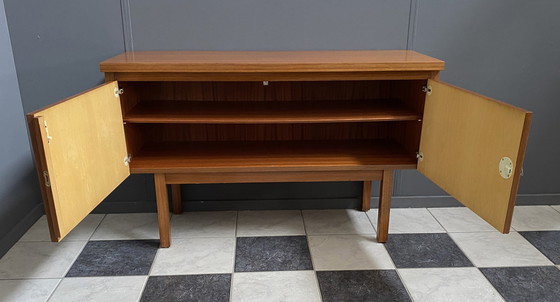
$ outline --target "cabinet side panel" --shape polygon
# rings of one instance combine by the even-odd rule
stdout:
[[[402,80],[400,81],[390,81],[390,98],[400,100],[409,108],[420,114],[421,117],[424,111],[425,95],[421,88],[426,85],[427,81],[425,80],[416,80],[406,81]],[[422,125],[422,118],[418,121],[412,121],[402,122],[396,125],[393,129],[393,137],[398,142],[411,154],[415,154],[419,149]]]
[[[511,219],[513,203],[515,199],[518,175],[522,166],[522,156],[520,152],[525,146],[528,111],[466,91],[462,89],[434,81],[429,81],[433,91],[426,98],[424,118],[420,148],[424,158],[418,162],[418,170],[466,206],[502,232],[508,232]],[[500,161],[507,156],[513,163],[511,176],[505,178],[500,175]]]

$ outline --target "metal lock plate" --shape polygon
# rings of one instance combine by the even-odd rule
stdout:
[[[502,157],[499,163],[499,173],[501,177],[505,179],[508,179],[512,176],[513,172],[513,164],[512,160],[508,157]]]

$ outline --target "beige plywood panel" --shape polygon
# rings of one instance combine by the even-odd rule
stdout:
[[[50,187],[43,181],[47,214],[55,217],[48,217],[53,241],[59,241],[67,234],[131,173],[124,160],[127,155],[119,96],[114,94],[118,82],[112,82],[30,114],[37,126],[38,132],[35,138],[36,152],[43,152],[35,155],[41,168],[48,173]]]
[[[432,92],[427,94],[426,99],[420,149],[423,157],[418,163],[418,170],[451,195],[503,233],[509,232],[524,154],[531,117],[531,113],[519,108],[449,85],[430,79],[428,84]],[[503,178],[499,172],[499,163],[504,156],[510,158],[513,163],[513,171],[509,178]]]

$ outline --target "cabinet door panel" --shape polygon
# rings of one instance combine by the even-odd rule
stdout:
[[[43,195],[52,241],[60,241],[130,174],[128,166],[124,160],[127,155],[119,96],[115,92],[118,82],[113,82],[98,87],[35,112],[28,114],[28,118]]]
[[[509,232],[531,118],[531,112],[455,87],[430,79],[427,84],[431,87],[431,93],[427,94],[426,99],[420,146],[422,158],[418,163],[418,170],[455,198],[503,233]],[[505,157],[510,158],[514,166],[509,178],[502,177],[500,173],[500,161]]]

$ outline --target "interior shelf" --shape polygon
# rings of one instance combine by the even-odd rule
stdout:
[[[416,155],[408,153],[401,145],[392,140],[381,139],[377,140],[300,141],[245,141],[179,142],[149,144],[143,147],[138,153],[133,155],[130,167],[132,173],[163,173],[208,172],[233,172],[282,171],[320,171],[381,169],[388,166],[392,168],[416,168]]]
[[[394,99],[386,99],[384,100],[335,101],[146,101],[140,102],[124,115],[124,121],[130,123],[193,123],[204,124],[208,123],[217,124],[250,124],[254,123],[267,124],[290,123],[361,122],[421,120],[421,114],[406,107],[401,101]]]

